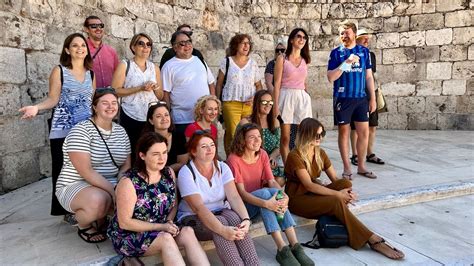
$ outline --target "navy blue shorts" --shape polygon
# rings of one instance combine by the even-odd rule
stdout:
[[[339,125],[348,124],[352,122],[365,122],[369,120],[369,108],[368,101],[366,97],[362,98],[335,98],[333,103],[334,113],[334,125]]]

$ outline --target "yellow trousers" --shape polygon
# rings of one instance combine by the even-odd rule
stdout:
[[[224,101],[222,107],[225,127],[224,146],[226,154],[227,156],[230,150],[230,146],[237,126],[242,118],[250,116],[252,112],[252,105],[247,105],[243,102],[235,101]]]

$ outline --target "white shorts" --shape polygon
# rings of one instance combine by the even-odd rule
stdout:
[[[308,117],[312,117],[312,111],[311,98],[309,94],[305,90],[301,89],[294,89],[282,88],[280,92],[279,103],[279,108],[282,120],[284,124],[300,124],[302,120]]]

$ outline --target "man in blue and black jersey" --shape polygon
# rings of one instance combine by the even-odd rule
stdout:
[[[334,122],[338,127],[338,144],[344,167],[343,178],[352,179],[352,172],[349,157],[349,150],[350,122],[354,121],[358,137],[356,145],[358,154],[360,158],[365,158],[367,150],[369,129],[368,126],[369,113],[374,112],[376,107],[373,76],[371,59],[367,48],[356,44],[356,36],[357,28],[355,24],[349,21],[345,21],[340,24],[339,30],[339,34],[342,44],[338,47],[331,51],[329,59],[327,76],[329,81],[334,83],[333,101],[334,115]],[[364,160],[359,160],[357,174],[370,178],[376,178],[375,174],[367,170]],[[366,92],[366,87],[369,94],[369,101]]]

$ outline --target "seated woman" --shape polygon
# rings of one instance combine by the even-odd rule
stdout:
[[[195,235],[191,227],[184,227],[180,230],[177,225],[173,223],[177,210],[177,190],[174,172],[170,168],[165,166],[167,158],[167,146],[166,139],[162,136],[153,132],[149,132],[142,135],[137,144],[135,167],[127,172],[117,185],[116,192],[116,211],[108,230],[108,234],[117,253],[129,257],[149,256],[161,252],[161,256],[165,265],[185,265],[183,258],[177,246],[184,246],[190,265],[210,265],[207,257]]]
[[[207,95],[200,97],[196,103],[194,110],[195,116],[195,122],[191,124],[187,127],[185,131],[186,141],[188,141],[195,131],[200,130],[207,130],[215,140],[217,140],[218,132],[216,127],[213,123],[218,117],[220,112],[221,104],[220,100],[214,95]]]
[[[294,228],[295,223],[291,215],[287,209],[288,197],[278,200],[276,198],[277,194],[282,188],[275,180],[270,167],[270,161],[267,153],[261,147],[262,141],[261,134],[261,130],[256,124],[248,123],[239,128],[237,131],[230,148],[231,153],[227,160],[227,162],[233,173],[237,187],[239,193],[246,204],[247,210],[251,218],[261,214],[267,234],[271,234],[272,237],[277,246],[277,251],[276,260],[282,265],[314,265],[314,263],[305,253],[302,246],[298,242]],[[280,230],[284,231],[291,246],[287,246],[281,235]],[[277,217],[278,213],[284,217],[279,224]],[[264,183],[268,183],[268,187],[263,187]]]
[[[106,240],[104,224],[107,213],[112,210],[115,199],[114,187],[118,177],[130,168],[130,145],[128,137],[124,129],[112,121],[118,113],[118,99],[114,89],[110,88],[100,88],[95,91],[92,101],[92,118],[79,123],[70,132],[66,138],[63,146],[64,156],[64,163],[58,179],[56,190],[56,195],[61,205],[68,211],[75,214],[78,224],[78,234],[80,238],[89,243],[98,243]]]
[[[337,178],[336,173],[329,159],[324,150],[320,148],[320,144],[325,134],[323,125],[318,121],[312,118],[305,118],[301,123],[298,130],[296,141],[296,148],[289,153],[285,166],[285,174],[287,178],[287,183],[285,190],[289,197],[289,208],[292,213],[310,219],[316,219],[320,216],[325,215],[330,215],[335,216],[347,227],[349,238],[349,246],[356,250],[361,248],[368,243],[370,248],[392,259],[403,259],[404,253],[389,245],[385,240],[368,229],[352,214],[347,205],[355,199],[355,195],[352,191],[352,184],[349,180]],[[323,170],[332,182],[325,187],[319,178]]]
[[[192,226],[198,239],[202,241],[212,239],[216,247],[217,253],[224,265],[258,265],[259,262],[253,242],[248,233],[251,222],[244,204],[237,191],[231,171],[225,163],[217,161],[216,144],[212,136],[205,132],[196,132],[187,143],[191,161],[181,168],[178,177],[178,186],[180,193],[184,200],[180,202],[178,210],[178,221],[185,226]]]
[[[272,96],[270,92],[266,90],[260,90],[255,93],[253,101],[252,112],[251,117],[242,119],[239,125],[241,126],[247,123],[254,123],[262,128],[263,148],[269,156],[271,169],[276,180],[280,186],[285,186],[285,180],[283,168],[283,162],[280,153],[280,140],[281,134],[279,121],[272,115],[273,105],[274,104]]]
[[[169,166],[177,173],[182,166],[188,161],[188,155],[186,150],[181,150],[177,147],[176,142],[173,142],[173,137],[172,133],[174,129],[174,125],[171,118],[169,110],[167,106],[166,102],[151,102],[149,106],[147,113],[147,119],[146,124],[144,128],[143,133],[148,132],[154,132],[159,134],[167,139],[168,151],[168,159],[165,166]]]

